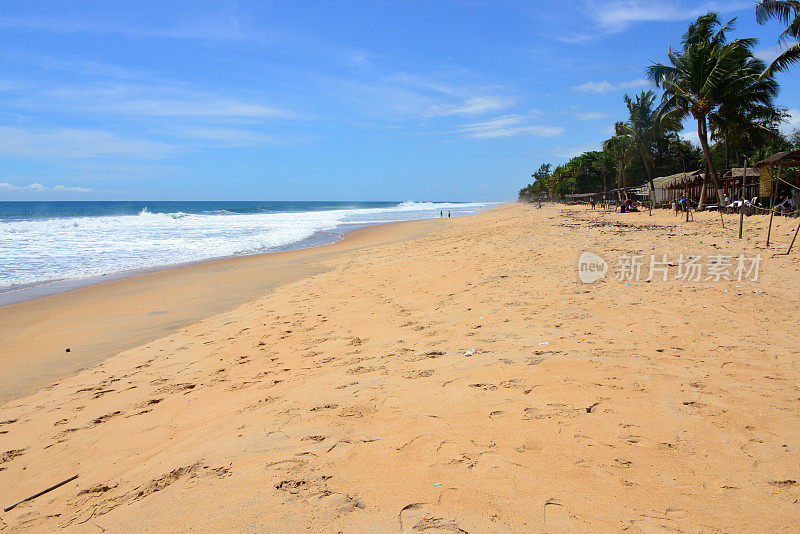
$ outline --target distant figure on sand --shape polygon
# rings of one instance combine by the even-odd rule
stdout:
[[[591,197],[590,201],[591,209],[594,210],[595,208],[596,203],[596,199],[593,197]]]
[[[440,218],[444,217],[443,216],[443,210],[441,210],[440,213]]]
[[[448,218],[452,217],[451,216],[451,212],[449,211],[448,211]]]

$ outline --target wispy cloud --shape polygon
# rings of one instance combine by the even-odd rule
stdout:
[[[634,24],[648,22],[672,22],[689,20],[710,11],[725,13],[746,9],[752,9],[752,1],[746,0],[713,1],[685,0],[581,0],[582,12],[586,14],[590,23],[588,32],[585,26],[579,31],[561,31],[553,35],[556,40],[567,42],[581,42],[621,32],[627,29]]]
[[[640,22],[669,22],[686,20],[697,17],[710,11],[727,12],[752,7],[752,2],[740,0],[716,1],[676,0],[613,0],[609,1],[591,1],[592,8],[591,15],[599,22],[602,27],[612,31],[620,31],[627,28],[630,24]]]
[[[514,100],[508,97],[500,96],[476,96],[469,98],[464,102],[457,104],[438,104],[430,107],[427,113],[432,116],[463,115],[473,115],[497,112],[506,109],[514,104]]]
[[[692,130],[686,130],[680,133],[680,137],[684,140],[689,142],[698,147],[700,144],[699,136],[697,132]]]
[[[252,28],[245,24],[235,12],[228,10],[227,12],[211,13],[188,19],[172,21],[163,25],[127,23],[109,18],[95,23],[67,18],[48,17],[10,17],[0,18],[0,28],[65,34],[80,33],[110,34],[137,37],[169,39],[183,39],[207,41],[242,41],[265,42],[275,40],[276,35]]]
[[[295,114],[287,110],[258,104],[223,100],[200,100],[190,101],[168,100],[130,100],[106,105],[100,104],[94,109],[121,114],[176,117],[207,117],[230,118],[253,118],[257,119],[272,118],[293,118]]]
[[[211,141],[220,146],[232,147],[235,146],[255,146],[265,144],[282,144],[286,143],[286,138],[247,129],[230,128],[202,127],[179,127],[175,129],[175,134],[182,138],[194,139],[204,141]]]
[[[37,130],[0,126],[0,153],[12,156],[24,156],[66,158],[87,158],[110,157],[135,158],[160,158],[174,152],[178,147],[171,145],[146,139],[123,137],[104,131],[61,128],[48,130],[44,129]]]
[[[800,130],[800,109],[788,109],[788,116],[785,120],[782,126],[782,130],[787,133],[791,133],[796,130]]]
[[[563,146],[560,145],[553,148],[552,151],[556,156],[567,159],[573,158],[587,151],[596,151],[601,149],[599,144],[592,143],[588,144]]]
[[[594,93],[603,93],[641,87],[649,85],[648,81],[642,78],[634,80],[619,82],[615,84],[604,80],[599,82],[590,81],[578,86],[573,87],[573,90],[581,92]]]
[[[603,112],[576,112],[575,115],[576,119],[583,121],[595,120],[602,119],[608,117],[608,114]]]
[[[788,48],[789,43],[783,43],[774,46],[758,50],[754,52],[755,57],[767,63],[771,63],[782,53]]]
[[[487,139],[511,137],[522,135],[531,135],[539,137],[555,137],[561,135],[565,130],[560,127],[549,126],[534,124],[530,124],[531,115],[508,115],[482,122],[466,124],[458,128],[457,132],[468,138],[481,139]]]
[[[92,188],[85,187],[65,186],[61,185],[51,186],[46,186],[39,183],[34,183],[26,185],[17,185],[6,182],[0,182],[0,192],[19,192],[40,193],[47,192],[70,193],[84,193],[95,192],[96,190]]]

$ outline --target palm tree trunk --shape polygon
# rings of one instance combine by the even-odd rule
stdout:
[[[624,168],[623,159],[619,157],[618,164],[618,198],[621,203],[623,200],[622,196],[623,194],[622,192],[625,185],[624,172]]]
[[[607,179],[606,172],[605,170],[600,174],[602,174],[603,184],[603,200],[605,203],[607,191]]]
[[[704,173],[698,205],[698,209],[702,211],[705,207],[707,196],[708,172]]]
[[[649,183],[650,188],[651,206],[655,206],[655,194],[653,172],[649,165],[644,146],[643,144],[639,144],[639,148],[640,152],[647,175]]]
[[[718,204],[721,205],[724,198],[724,194],[720,186],[718,176],[710,155],[710,149],[708,143],[706,117],[702,116],[697,118],[698,124],[698,135],[704,155],[705,161],[706,161],[707,175],[706,179],[710,176],[718,197]],[[703,210],[705,206],[703,202],[698,207],[699,210]],[[704,201],[705,199],[700,200]]]
[[[730,169],[729,147],[728,137],[727,132],[724,136],[725,152],[725,167],[726,169]]]

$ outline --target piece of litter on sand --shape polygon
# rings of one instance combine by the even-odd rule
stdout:
[[[468,351],[464,352],[463,356],[471,356],[475,354],[475,351],[473,350],[466,350]]]
[[[439,486],[443,484],[440,482],[432,484],[435,486]]]
[[[363,436],[361,436],[361,441],[364,442],[373,442],[381,439],[380,437],[370,438],[366,438]]]
[[[539,342],[538,344],[541,346],[542,345],[549,345],[549,342]]]

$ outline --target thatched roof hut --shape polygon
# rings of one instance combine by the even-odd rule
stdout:
[[[800,150],[793,150],[795,151],[780,152],[772,155],[765,159],[754,164],[754,168],[781,166],[800,166]]]

